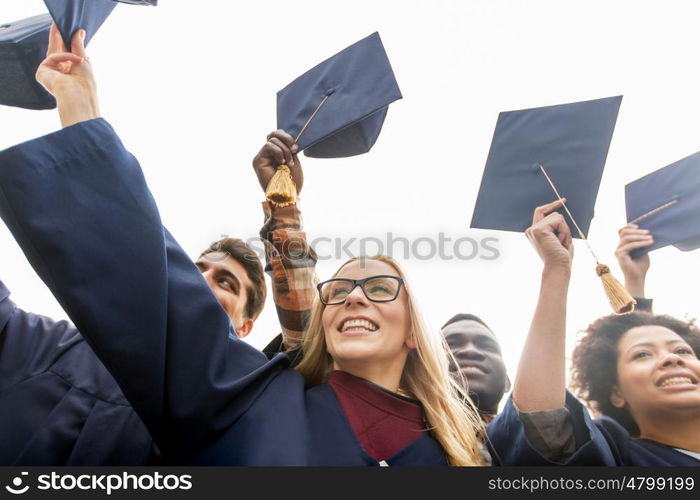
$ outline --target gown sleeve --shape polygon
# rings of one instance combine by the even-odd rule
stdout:
[[[46,317],[26,312],[16,306],[9,297],[10,293],[7,287],[0,281],[0,392],[37,373],[43,372],[49,367],[65,352],[77,342],[81,340],[78,331],[69,323],[65,321],[56,321]]]
[[[558,462],[549,458],[528,439],[528,433],[523,420],[520,416],[511,398],[509,398],[504,410],[490,423],[487,429],[490,441],[502,464],[506,466],[538,466],[571,465],[579,466],[588,465],[609,466],[620,465],[619,453],[615,446],[607,439],[605,430],[598,427],[590,417],[581,403],[571,394],[567,390],[566,401],[566,407],[569,411],[571,426],[575,443],[575,451],[564,461]]]
[[[311,307],[316,294],[316,287],[318,280],[315,270],[317,255],[309,244],[305,233],[302,229],[302,216],[297,204],[279,207],[266,200],[263,204],[265,221],[260,231],[260,238],[264,242],[266,265],[265,270],[271,277],[273,299],[282,331],[282,344],[279,349],[290,351],[300,347],[309,320]]]
[[[31,264],[116,380],[154,437],[164,455],[183,461],[227,429],[253,402],[285,364],[287,357],[281,354],[269,361],[262,353],[237,338],[229,320],[193,263],[164,227],[137,160],[126,150],[110,125],[103,119],[89,120],[0,152],[0,213]]]

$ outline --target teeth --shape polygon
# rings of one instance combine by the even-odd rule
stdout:
[[[662,387],[679,384],[691,384],[693,383],[691,379],[687,377],[673,377],[663,381],[660,385]]]
[[[341,326],[340,330],[345,331],[351,328],[356,329],[364,329],[370,331],[376,331],[378,327],[373,323],[367,320],[361,319],[351,319],[344,322]]]

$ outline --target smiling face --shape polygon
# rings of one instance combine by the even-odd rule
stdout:
[[[610,399],[615,406],[620,407],[626,405],[637,422],[648,417],[662,416],[670,412],[690,412],[696,414],[700,409],[700,361],[688,343],[681,337],[670,329],[655,325],[633,327],[621,337],[618,343],[617,371],[618,379],[617,389]]]
[[[508,379],[499,344],[494,335],[487,327],[478,321],[465,319],[448,324],[442,331],[447,343],[455,358],[457,366],[451,364],[451,371],[460,371],[467,381],[469,393],[474,396],[474,401],[481,411],[495,413],[499,402],[508,388]]]
[[[212,252],[202,255],[195,263],[220,304],[231,319],[239,337],[244,337],[252,330],[253,320],[245,315],[246,304],[248,299],[247,290],[252,287],[252,283],[243,265],[229,255],[223,252]]]
[[[381,303],[369,301],[358,285],[346,298],[343,304],[325,306],[322,315],[322,323],[327,349],[333,360],[333,367],[366,378],[373,378],[362,373],[386,373],[401,374],[409,352],[415,347],[412,336],[407,292],[402,286],[398,296],[394,301]],[[375,260],[357,260],[346,265],[337,273],[336,278],[361,279],[378,275],[386,275],[399,276],[398,272],[388,263]]]

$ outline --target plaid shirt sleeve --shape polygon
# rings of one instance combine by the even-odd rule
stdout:
[[[273,298],[282,330],[285,350],[291,350],[299,346],[310,316],[311,305],[316,293],[316,285],[318,281],[315,271],[317,256],[315,252],[308,244],[305,233],[301,230],[302,226],[301,213],[296,204],[283,207],[278,207],[267,201],[262,203],[266,221],[260,231],[260,236],[265,246],[266,265],[265,270],[271,277]]]

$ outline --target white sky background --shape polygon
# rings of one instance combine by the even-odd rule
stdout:
[[[350,4],[308,0],[255,2],[162,0],[157,8],[119,5],[88,47],[98,80],[102,112],[140,161],[165,223],[192,257],[223,233],[245,239],[256,236],[263,219],[260,204],[264,197],[251,167],[251,160],[275,125],[275,92],[312,66],[374,31],[379,31],[405,99],[392,104],[378,143],[368,154],[343,160],[302,159],[306,176],[301,205],[308,235],[346,238],[364,236],[436,239],[441,230],[451,239],[498,237],[498,260],[402,260],[429,326],[436,331],[455,312],[472,312],[482,317],[500,337],[510,375],[514,375],[537,295],[541,263],[523,234],[468,229],[498,112],[624,94],[590,232],[590,240],[600,258],[622,279],[614,254],[618,228],[625,224],[623,185],[700,149],[698,134],[700,71],[698,62],[700,3],[693,1],[507,0],[355,1]],[[657,311],[683,317],[700,314],[697,289],[700,252],[684,253],[671,247],[654,252],[646,289]],[[31,269],[4,225],[0,229],[0,276],[22,308],[55,317],[66,316]],[[577,241],[568,322],[570,348],[578,330],[610,311],[591,257],[583,243]],[[0,111],[0,149],[59,129],[56,111],[33,111],[2,107]],[[7,22],[45,12],[42,0],[1,0],[0,21]],[[280,331],[271,298],[248,339],[260,348]],[[326,280],[346,257],[318,262],[319,276]]]

